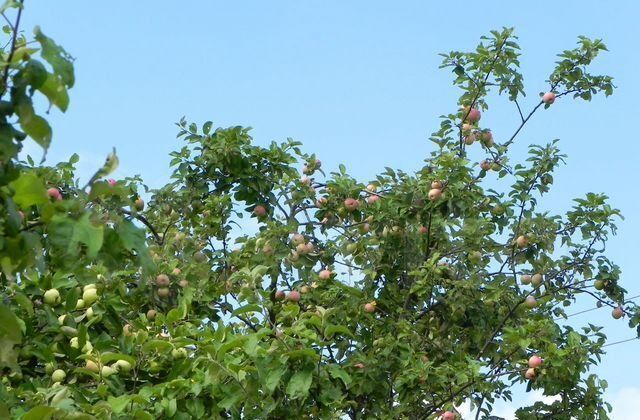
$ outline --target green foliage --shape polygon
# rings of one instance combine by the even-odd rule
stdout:
[[[139,198],[147,189],[138,178],[104,181],[119,163],[114,151],[84,188],[74,178],[76,156],[51,168],[17,158],[27,136],[47,149],[53,135],[48,123],[36,112],[32,98],[37,92],[65,112],[74,80],[71,57],[36,28],[37,48],[13,27],[0,61],[4,69],[0,99],[0,370],[0,416],[26,419],[289,418],[433,418],[468,399],[487,417],[496,400],[511,399],[511,388],[521,385],[560,397],[551,404],[540,402],[518,410],[519,418],[607,418],[609,407],[601,398],[607,383],[587,372],[600,359],[606,339],[600,327],[591,324],[579,330],[556,323],[578,299],[593,299],[603,305],[623,306],[632,328],[640,323],[640,311],[625,298],[620,268],[605,255],[605,245],[620,216],[604,195],[589,193],[564,215],[539,211],[537,205],[553,184],[553,171],[565,161],[556,142],[530,146],[527,160],[511,164],[508,150],[525,124],[543,104],[540,100],[526,116],[518,103],[525,91],[519,67],[519,48],[511,28],[490,33],[474,51],[444,54],[443,67],[453,70],[455,85],[461,89],[460,110],[444,116],[432,139],[437,147],[415,174],[388,168],[367,185],[351,177],[344,166],[326,175],[315,155],[305,154],[294,140],[261,147],[253,144],[249,128],[178,123],[178,135],[186,144],[172,155],[172,180],[154,192],[144,211]],[[570,94],[589,101],[597,92],[612,93],[611,77],[591,75],[586,68],[605,46],[582,37],[577,49],[563,52],[548,81],[558,100]],[[488,110],[492,90],[516,104],[522,124],[506,142],[496,144],[474,110]],[[525,376],[528,358],[537,353],[544,363]],[[480,168],[468,158],[472,147],[487,158]],[[22,3],[9,1],[1,9],[22,14]]]

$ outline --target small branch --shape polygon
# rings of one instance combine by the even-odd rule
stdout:
[[[4,70],[2,78],[2,84],[0,94],[0,99],[6,93],[7,89],[8,78],[12,60],[16,49],[15,47],[19,31],[19,27],[23,8],[23,4],[24,0],[19,1],[19,6],[15,25],[12,26],[12,38],[10,50],[7,60],[7,64]]]

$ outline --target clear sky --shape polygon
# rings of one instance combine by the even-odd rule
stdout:
[[[258,144],[291,137],[304,142],[307,151],[317,153],[327,169],[344,163],[355,176],[369,179],[385,166],[410,170],[418,168],[432,146],[427,136],[438,127],[438,116],[454,109],[458,92],[452,88],[449,73],[438,69],[440,51],[472,49],[489,29],[515,26],[523,49],[522,66],[529,95],[524,102],[525,110],[534,105],[559,51],[574,47],[577,35],[603,38],[611,51],[600,58],[595,69],[613,75],[618,89],[611,98],[597,97],[591,104],[562,98],[548,110],[540,113],[519,137],[516,154],[532,143],[561,139],[561,147],[569,156],[568,165],[560,170],[544,207],[560,211],[570,206],[570,199],[590,191],[607,193],[626,217],[608,252],[623,268],[623,281],[631,296],[640,293],[638,258],[640,230],[640,200],[636,181],[639,146],[635,111],[640,93],[638,48],[640,5],[637,1],[434,2],[330,1],[117,1],[101,2],[84,0],[28,1],[24,27],[30,29],[37,24],[76,57],[77,84],[71,93],[71,106],[67,114],[50,113],[55,135],[48,162],[66,158],[75,151],[82,157],[80,168],[85,176],[95,170],[114,145],[121,160],[119,176],[139,174],[152,186],[159,186],[169,179],[168,153],[180,147],[173,124],[183,115],[198,124],[211,119],[216,125],[250,125]],[[617,408],[615,419],[640,419],[640,368],[637,363],[640,341],[610,347],[599,371],[610,383],[609,396]],[[510,135],[517,123],[517,112],[502,98],[495,98],[483,118],[484,126],[490,127],[499,141]],[[606,309],[571,318],[574,325],[589,322],[605,325],[611,342],[634,336],[623,321],[613,322]]]

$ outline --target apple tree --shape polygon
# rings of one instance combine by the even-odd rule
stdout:
[[[461,90],[458,106],[443,117],[432,136],[433,150],[415,174],[388,168],[367,183],[352,178],[344,166],[327,174],[317,155],[305,153],[295,140],[256,146],[245,127],[215,128],[211,121],[198,126],[183,119],[176,125],[183,146],[172,154],[170,183],[150,191],[138,176],[117,180],[107,179],[119,161],[114,151],[86,184],[75,176],[77,156],[51,167],[19,155],[25,140],[35,140],[46,152],[53,134],[39,106],[66,110],[74,81],[72,57],[36,27],[32,41],[19,28],[23,2],[7,0],[1,11],[16,16],[5,29],[8,42],[1,55],[0,114],[0,370],[0,417],[29,419],[280,418],[460,418],[455,407],[470,399],[479,416],[488,417],[496,400],[510,400],[514,389],[537,389],[559,398],[553,403],[538,402],[518,409],[518,418],[608,418],[609,406],[601,398],[607,382],[588,372],[603,354],[606,338],[601,328],[591,323],[579,330],[558,322],[577,301],[610,307],[613,318],[625,317],[633,329],[640,323],[640,310],[625,297],[620,268],[605,255],[605,245],[621,216],[603,194],[587,193],[562,215],[538,207],[553,184],[554,170],[565,161],[556,141],[530,145],[526,159],[516,160],[510,150],[531,118],[553,118],[553,103],[613,93],[612,77],[592,74],[589,65],[606,48],[602,41],[580,37],[576,47],[561,53],[539,97],[526,97],[518,60],[520,51],[512,29],[490,32],[473,51],[444,53],[442,67],[452,71],[454,85]],[[480,118],[499,100],[513,102],[518,123],[510,138],[496,139]]]

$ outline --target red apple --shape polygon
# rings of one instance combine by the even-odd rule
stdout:
[[[157,287],[166,287],[170,284],[170,280],[168,276],[165,274],[159,274],[156,278],[155,283]]]
[[[331,271],[327,269],[320,271],[319,276],[319,278],[322,280],[326,280],[330,279],[332,275],[332,271]]]
[[[376,308],[376,303],[375,301],[364,304],[364,308],[365,312],[370,313],[371,313],[375,312]]]
[[[612,317],[615,319],[619,319],[624,316],[624,312],[623,308],[619,307],[616,307],[612,312]]]
[[[450,411],[446,411],[441,415],[442,420],[455,420],[456,416],[456,415],[454,412]]]
[[[62,196],[60,192],[57,188],[52,187],[47,190],[47,195],[51,198],[55,200],[62,200]]]
[[[275,293],[275,299],[279,300],[283,300],[285,297],[285,292],[281,290],[277,290]]]
[[[536,368],[542,365],[543,361],[544,360],[540,357],[536,355],[534,355],[530,357],[528,361],[528,364],[530,368]]]
[[[113,186],[117,185],[117,181],[113,179],[110,179],[107,181],[110,186]]]
[[[546,92],[542,97],[542,102],[546,104],[553,104],[556,98],[556,97],[555,93],[551,92]]]
[[[380,200],[380,197],[377,195],[372,195],[367,198],[367,203],[369,204],[373,204]]]
[[[471,110],[465,110],[465,113],[469,112],[468,113],[467,117],[467,121],[473,124],[478,122],[481,118],[481,113],[478,109],[474,108],[469,109]]]
[[[521,282],[523,285],[527,285],[531,283],[532,277],[531,275],[527,274],[523,274],[521,277]]]
[[[172,275],[177,276],[179,276],[181,273],[181,269],[176,267],[172,271]]]
[[[524,303],[526,307],[531,309],[537,306],[537,300],[532,296],[527,296],[524,302]]]
[[[441,198],[442,194],[442,193],[441,189],[438,189],[434,188],[429,191],[428,196],[429,200],[434,201],[435,201]]]
[[[535,379],[536,375],[535,369],[533,368],[529,368],[525,373],[525,378],[529,380],[531,380]]]
[[[516,245],[520,248],[524,248],[528,246],[529,242],[528,238],[526,236],[522,235],[516,239]]]
[[[489,171],[491,168],[491,163],[487,160],[485,160],[481,162],[480,166],[482,170]]]
[[[353,198],[346,198],[348,199],[344,200],[344,205],[347,211],[352,212],[358,209],[359,205],[359,201]]]
[[[428,234],[429,231],[427,227],[425,226],[420,226],[419,231],[419,233],[424,234]]]
[[[258,217],[263,217],[266,215],[266,211],[265,207],[261,205],[258,205],[254,208],[253,213]]]
[[[301,295],[299,291],[293,290],[294,291],[290,291],[286,297],[287,300],[294,302],[299,302]]]
[[[465,135],[471,132],[474,128],[475,127],[471,124],[465,123],[462,126],[462,131]]]

